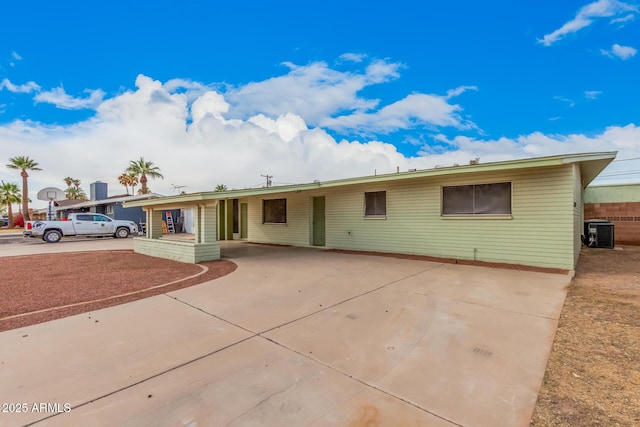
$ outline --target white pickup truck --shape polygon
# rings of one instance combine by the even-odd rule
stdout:
[[[52,243],[59,242],[63,236],[112,236],[116,238],[126,238],[130,235],[138,235],[138,227],[135,222],[124,220],[114,220],[105,215],[93,213],[74,213],[69,215],[67,221],[29,221],[25,223],[23,235],[27,237],[41,237],[45,242]]]

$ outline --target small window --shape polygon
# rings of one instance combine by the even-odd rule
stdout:
[[[473,185],[453,186],[447,186],[442,188],[442,215],[508,215],[512,213],[511,206],[511,182],[504,183],[482,184]]]
[[[106,205],[105,210],[105,214],[109,215],[113,215],[114,213],[114,206],[112,205]]]
[[[365,192],[365,206],[364,213],[365,217],[374,216],[386,216],[386,191],[377,191],[375,192]]]
[[[263,223],[286,223],[286,199],[272,199],[270,200],[263,200]]]

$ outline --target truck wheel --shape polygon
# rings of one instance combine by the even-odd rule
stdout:
[[[62,235],[60,231],[56,230],[50,230],[44,233],[43,240],[48,243],[56,243],[60,241],[62,237]]]
[[[114,237],[119,238],[126,238],[128,237],[130,233],[128,229],[123,227],[119,228],[118,228],[114,236]]]

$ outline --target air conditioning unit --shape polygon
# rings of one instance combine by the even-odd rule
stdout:
[[[615,238],[614,231],[614,224],[611,223],[605,220],[588,220],[584,222],[584,242],[588,247],[603,248],[614,248],[614,242]]]

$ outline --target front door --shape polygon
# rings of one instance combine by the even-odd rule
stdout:
[[[313,197],[312,200],[313,209],[312,216],[312,244],[316,246],[325,246],[325,196],[319,197]]]
[[[247,239],[248,237],[248,204],[246,203],[241,203],[240,206],[240,238],[243,239]]]

